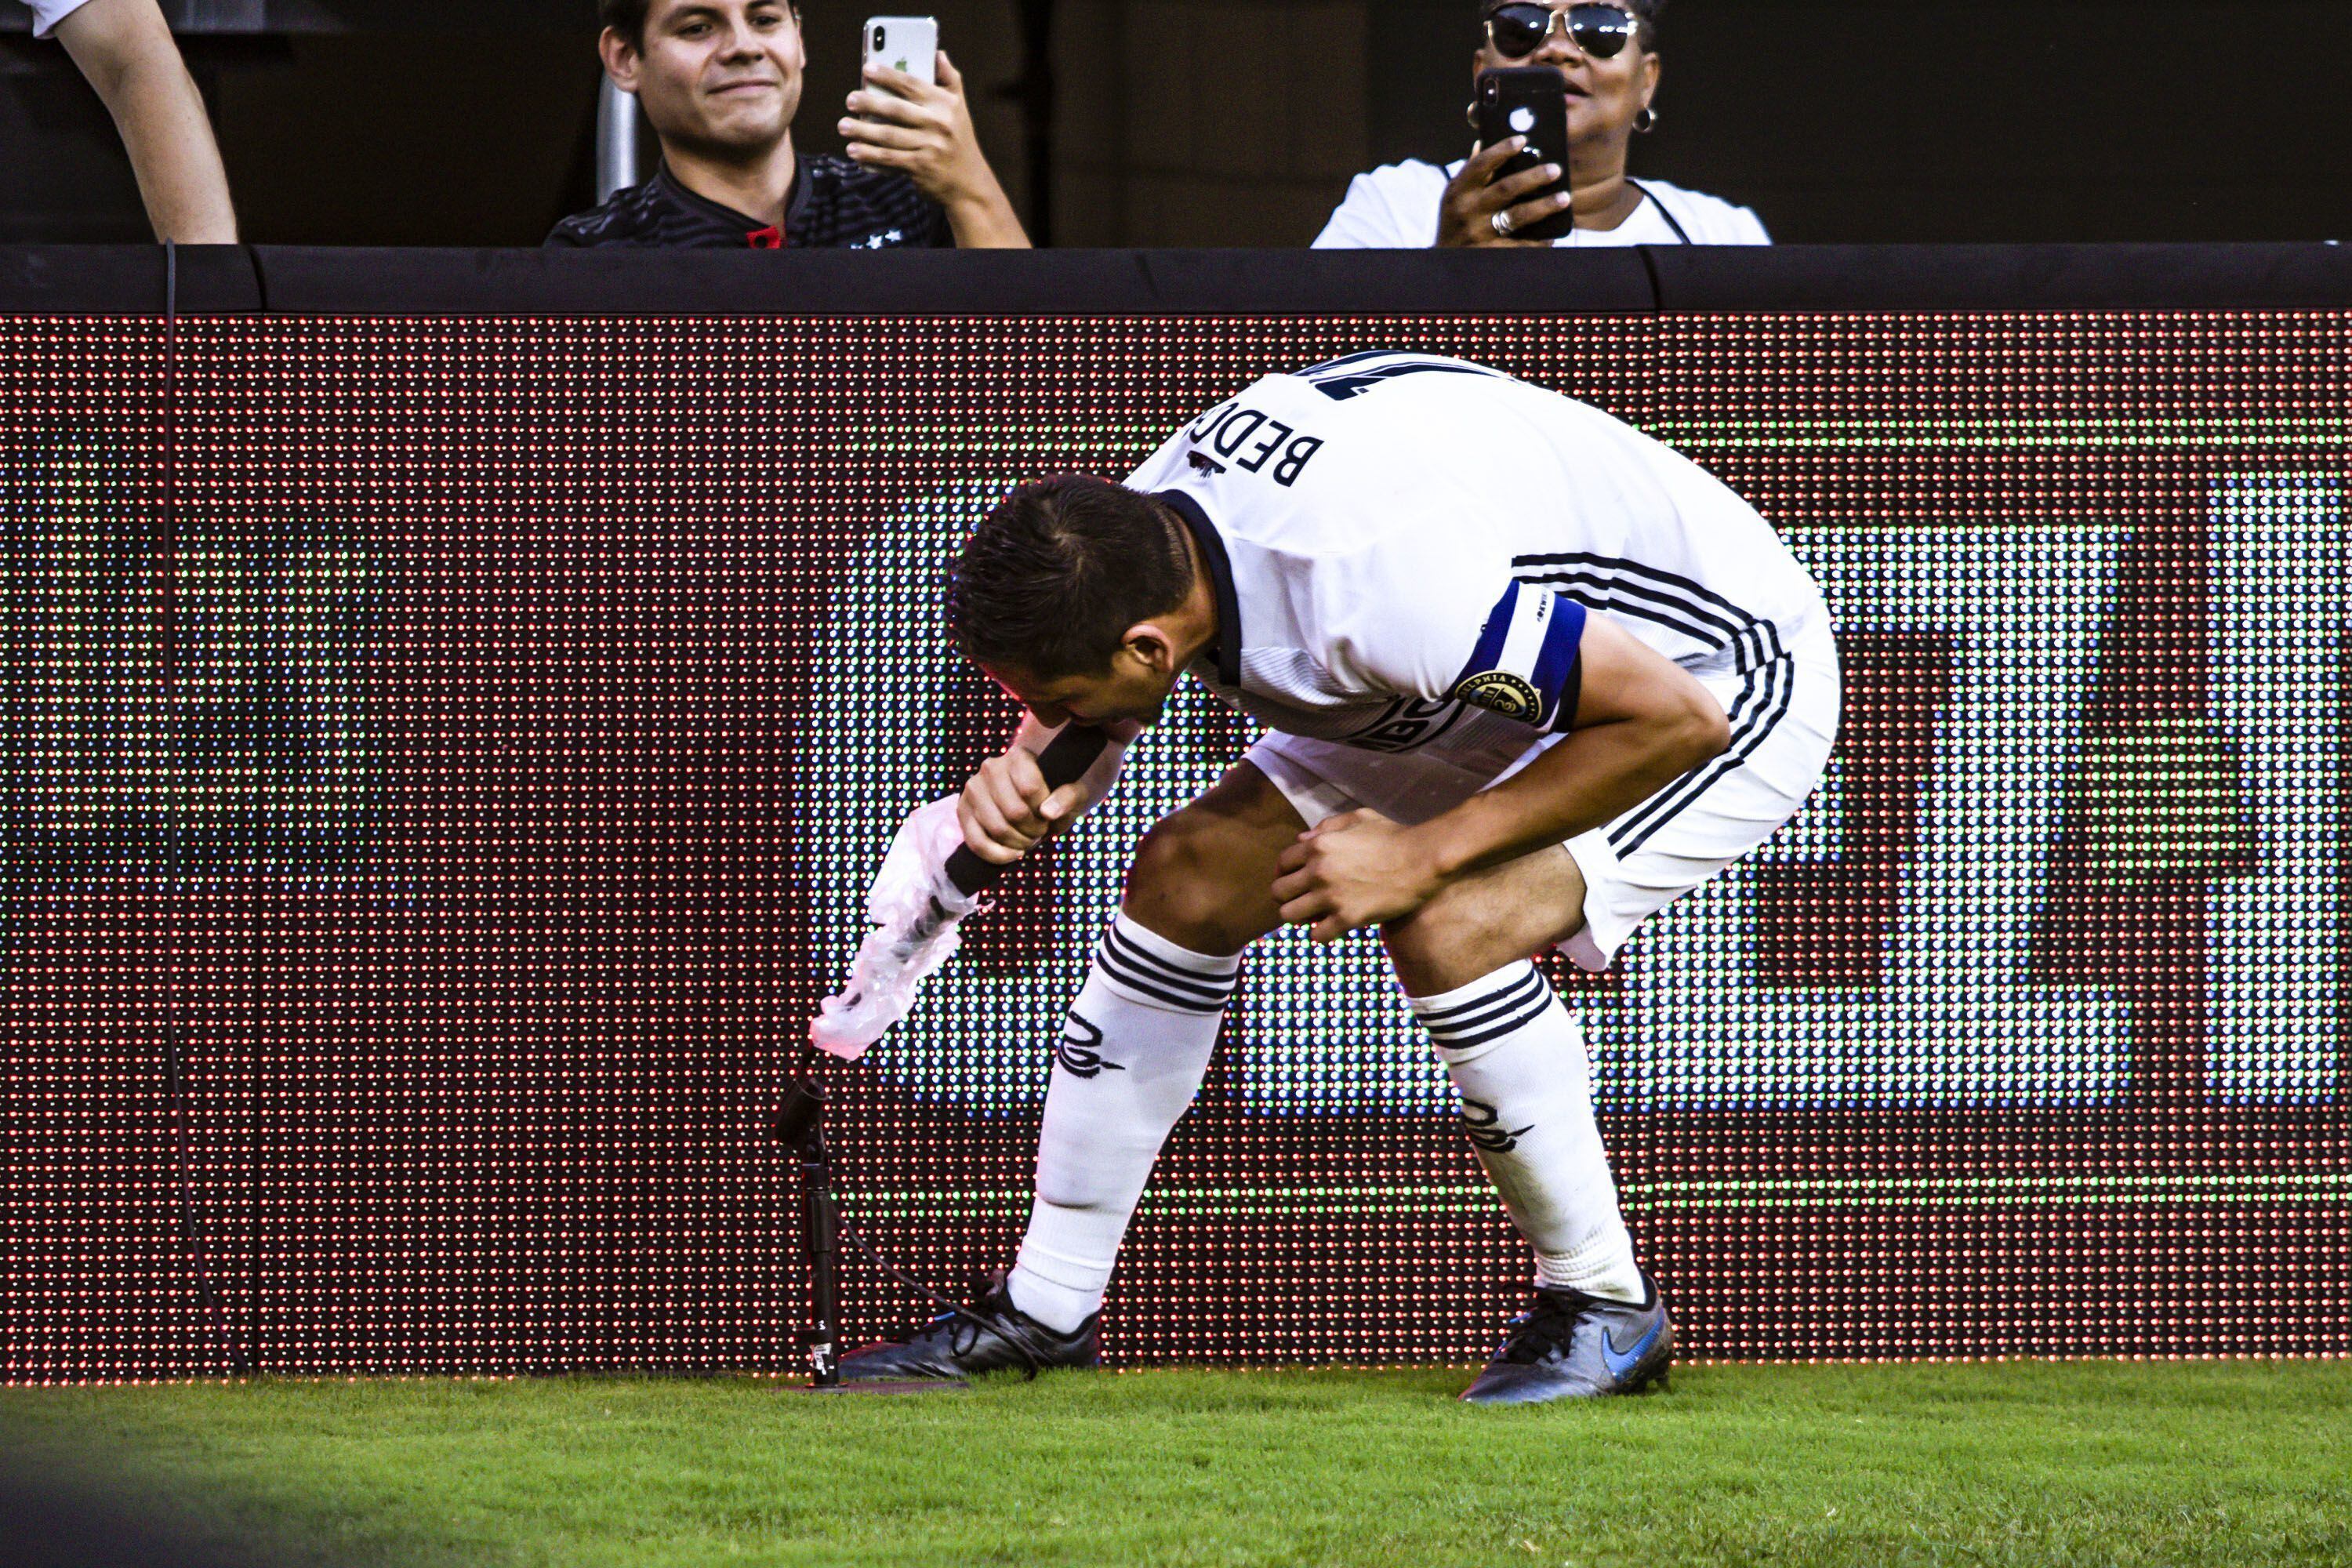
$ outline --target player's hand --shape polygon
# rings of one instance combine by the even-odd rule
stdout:
[[[998,865],[1011,864],[1080,814],[1087,801],[1088,783],[1084,779],[1057,790],[1048,788],[1035,755],[1025,748],[1015,747],[990,760],[967,782],[959,802],[959,817],[966,845],[984,861]]]
[[[1280,876],[1272,886],[1283,920],[1291,925],[1311,923],[1310,937],[1319,944],[1334,942],[1350,931],[1401,918],[1421,909],[1445,885],[1410,830],[1370,810],[1359,810],[1328,819],[1300,837],[1279,858]]]
[[[1551,241],[1511,238],[1496,232],[1493,215],[1507,210],[1513,226],[1523,229],[1571,205],[1570,194],[1564,191],[1524,200],[1531,194],[1559,180],[1562,172],[1557,164],[1544,164],[1498,180],[1495,177],[1504,163],[1526,146],[1525,138],[1516,136],[1475,153],[1448,184],[1441,199],[1438,247],[1529,247],[1549,246]]]
[[[946,207],[987,199],[1000,190],[974,132],[960,73],[942,50],[936,58],[937,86],[875,61],[863,69],[865,87],[846,99],[847,116],[838,123],[849,158],[864,165],[897,170],[906,174],[924,195]]]

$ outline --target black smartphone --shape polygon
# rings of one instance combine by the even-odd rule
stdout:
[[[1476,121],[1481,147],[1490,147],[1515,135],[1527,138],[1527,147],[1506,163],[1496,177],[1501,179],[1550,162],[1564,171],[1559,182],[1518,198],[1522,202],[1570,188],[1565,89],[1559,71],[1544,67],[1494,68],[1480,73],[1476,80]],[[1574,227],[1573,211],[1564,207],[1549,217],[1515,228],[1511,237],[1549,241],[1567,236]]]

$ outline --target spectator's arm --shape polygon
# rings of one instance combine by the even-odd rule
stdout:
[[[938,86],[929,85],[878,64],[866,67],[866,86],[848,99],[849,117],[840,121],[849,157],[859,163],[900,171],[945,211],[959,248],[1029,248],[1032,243],[980,148],[968,109],[962,79],[943,51],[937,58]]]
[[[236,219],[223,164],[202,100],[155,0],[89,0],[57,23],[56,34],[107,106],[125,143],[156,238],[191,244],[236,243]]]
[[[1379,199],[1369,175],[1355,175],[1342,202],[1335,208],[1323,229],[1311,243],[1311,248],[1381,248],[1387,237],[1374,216]]]

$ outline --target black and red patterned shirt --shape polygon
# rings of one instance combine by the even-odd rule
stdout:
[[[899,173],[867,168],[840,155],[800,155],[782,230],[689,191],[664,164],[644,184],[618,191],[602,205],[558,223],[545,243],[551,247],[892,248],[952,247],[954,240],[945,212]]]

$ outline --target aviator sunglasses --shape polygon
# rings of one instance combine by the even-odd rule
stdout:
[[[1558,21],[1579,50],[1595,58],[1607,59],[1618,56],[1636,34],[1640,23],[1630,12],[1612,4],[1578,4],[1560,13],[1538,3],[1502,4],[1487,15],[1486,25],[1490,41],[1497,53],[1510,59],[1524,59],[1539,50]]]

